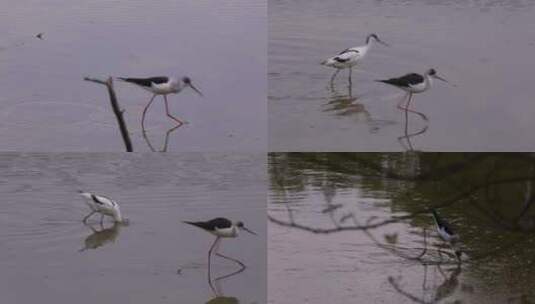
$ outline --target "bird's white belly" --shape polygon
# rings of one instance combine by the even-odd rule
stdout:
[[[438,232],[441,238],[445,241],[450,242],[452,240],[452,236],[448,234],[445,230],[446,229],[440,228],[439,227]]]
[[[95,211],[105,215],[113,216],[114,214],[114,210],[111,208],[105,205],[95,204],[97,203],[92,203],[88,202],[88,204],[92,211]]]
[[[426,82],[422,82],[414,85],[410,85],[407,89],[409,92],[415,93],[419,93],[423,92],[427,90],[428,86]]]
[[[150,91],[156,94],[165,94],[176,93],[176,89],[171,86],[170,83],[159,84],[155,84],[153,83],[149,90]]]
[[[227,238],[232,238],[237,237],[237,229],[234,227],[229,227],[231,228],[227,228],[217,229],[214,231],[212,233],[217,236]]]

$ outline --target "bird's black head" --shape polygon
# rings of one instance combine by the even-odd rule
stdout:
[[[370,39],[373,38],[377,41],[380,41],[378,37],[375,33],[371,33],[373,34],[370,34],[367,36],[366,43],[369,43]]]
[[[375,41],[385,46],[389,46],[390,45],[380,39],[375,33],[373,33],[368,35],[366,40],[366,44],[369,44],[371,39],[373,38]]]
[[[182,78],[182,80],[185,86],[189,87],[195,91],[195,92],[201,96],[203,96],[203,95],[200,90],[195,87],[192,83],[191,79],[188,77],[186,76]]]
[[[238,221],[236,222],[235,223],[235,224],[238,229],[246,231],[251,234],[256,235],[256,233],[245,227],[243,222],[239,221]]]
[[[435,69],[431,68],[428,72],[429,75],[433,76],[437,74]]]

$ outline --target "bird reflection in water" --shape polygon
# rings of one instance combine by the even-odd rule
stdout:
[[[423,292],[422,296],[417,296],[415,292],[411,292],[402,288],[400,283],[402,278],[395,278],[391,276],[388,277],[388,281],[395,291],[416,303],[438,303],[446,299],[453,297],[460,286],[458,278],[461,273],[461,264],[459,264],[453,269],[445,270],[447,271],[442,270],[441,265],[435,265],[434,267],[442,276],[444,280],[437,285],[436,283],[432,286],[428,286],[427,278],[428,276],[428,265],[423,264],[424,274],[422,286]],[[468,289],[465,285],[464,289]],[[428,299],[432,298],[432,300]]]
[[[419,130],[409,132],[409,116],[408,114],[409,112],[406,108],[404,111],[404,133],[402,136],[398,137],[398,142],[400,143],[404,150],[409,151],[414,151],[414,147],[412,143],[411,138],[415,137],[422,134],[426,132],[428,128],[428,126],[427,122],[429,121],[428,119],[424,120],[427,123],[422,127],[424,128],[417,129]]]
[[[238,299],[234,297],[228,297],[224,295],[221,286],[221,284],[224,280],[237,275],[243,272],[247,268],[240,268],[239,270],[226,274],[220,276],[212,279],[210,270],[208,273],[208,282],[211,289],[214,295],[214,297],[210,299],[207,303],[213,304],[218,303],[222,304],[225,303],[231,304],[232,303],[239,303]]]
[[[84,247],[79,250],[80,253],[89,249],[96,249],[110,243],[114,243],[116,240],[120,232],[120,228],[123,224],[116,222],[111,227],[105,228],[101,225],[99,230],[88,224],[89,225],[85,225],[90,228],[92,232],[90,235],[85,238],[84,243]]]
[[[217,296],[209,300],[206,304],[238,304],[239,302],[239,300],[237,298],[233,297]]]
[[[366,109],[364,104],[358,102],[360,97],[358,96],[353,96],[352,89],[349,85],[347,94],[342,94],[336,91],[335,87],[331,87],[331,96],[329,100],[325,105],[323,112],[331,112],[340,117],[354,117],[357,122],[362,117],[364,117],[366,123],[370,126],[370,130],[372,133],[376,132],[379,128],[375,125],[373,120],[370,114]]]
[[[178,129],[183,125],[178,125],[176,126],[171,128],[167,130],[164,137],[164,141],[160,149],[157,150],[151,142],[146,130],[142,130],[143,137],[147,144],[151,152],[167,152],[170,134]]]

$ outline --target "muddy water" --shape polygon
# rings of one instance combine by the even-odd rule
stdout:
[[[260,155],[188,154],[175,155],[75,154],[13,154],[0,154],[0,191],[2,199],[0,206],[0,283],[3,303],[97,303],[266,303],[265,157]],[[209,219],[218,215],[244,221],[258,236],[241,234],[239,238],[223,241],[219,252],[240,260],[249,267],[244,271],[216,281],[240,268],[234,263],[216,258],[212,267],[213,291],[207,280],[207,251],[213,240],[212,236],[196,228],[185,225],[180,221]],[[82,219],[89,211],[77,193],[77,189],[86,189],[107,195],[118,201],[125,217],[129,219],[129,226],[115,226],[107,220],[101,228],[98,215],[90,219],[89,226],[82,225]]]
[[[163,75],[189,76],[206,97],[202,98],[190,90],[169,97],[170,113],[190,123],[173,133],[169,141],[169,151],[265,151],[266,141],[266,1],[181,1],[167,0],[154,3],[143,1],[48,1],[44,6],[39,0],[17,1],[2,1],[2,6],[10,9],[0,11],[0,27],[4,30],[0,42],[0,151],[124,151],[104,87],[81,80],[85,76],[99,77],[118,76],[143,77]],[[142,89],[122,83],[116,83],[116,90],[136,151],[150,151],[141,133],[141,113],[152,95]],[[174,126],[173,121],[166,117],[163,100],[159,99],[152,106],[147,115],[146,127],[155,149],[159,150],[167,130]],[[43,40],[33,37],[43,31]]]
[[[530,151],[535,148],[531,130],[534,125],[529,113],[533,113],[533,97],[535,93],[531,78],[535,64],[531,58],[535,48],[535,35],[528,25],[533,25],[534,1],[433,1],[419,0],[397,1],[355,1],[347,0],[325,1],[269,1],[269,46],[268,50],[269,94],[269,151],[399,151],[411,149],[429,151]],[[430,91],[414,96],[410,107],[424,114],[430,121],[424,121],[417,115],[408,115],[408,119],[395,107],[403,96],[402,91],[373,80],[400,76],[410,72],[421,73],[430,68],[434,68],[455,86],[436,81]],[[376,33],[392,46],[375,45],[357,70],[353,71],[352,89],[348,90],[347,71],[341,72],[333,86],[329,86],[329,80],[334,71],[318,63],[348,47],[362,45],[369,33]]]
[[[534,213],[530,206],[524,214],[526,203],[532,199],[535,160],[529,155],[502,155],[420,154],[413,156],[397,154],[271,154],[269,167],[271,184],[268,212],[272,219],[269,223],[268,268],[269,303],[527,303],[534,300],[533,283]],[[460,237],[459,247],[462,251],[462,263],[458,263],[452,249],[438,238],[430,213],[424,210],[432,206],[438,207],[438,213],[452,225]],[[350,227],[371,225],[400,216],[407,218],[366,230],[351,230]],[[297,227],[284,226],[292,221]]]

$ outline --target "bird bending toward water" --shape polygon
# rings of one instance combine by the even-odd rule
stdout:
[[[417,93],[421,93],[426,91],[431,88],[433,79],[437,79],[448,83],[447,80],[437,75],[436,69],[429,69],[423,75],[415,73],[411,73],[397,78],[393,78],[380,80],[375,81],[388,84],[398,88],[406,92],[408,96],[408,100],[404,108],[401,105],[402,102],[407,96],[404,97],[398,105],[398,108],[404,110],[418,114],[423,116],[423,118],[427,120],[427,118],[423,114],[409,109],[410,102],[412,97],[412,94]]]
[[[379,39],[376,34],[369,34],[366,39],[366,45],[353,47],[346,49],[335,56],[329,58],[321,63],[323,65],[335,68],[337,69],[335,73],[332,76],[330,81],[332,85],[335,78],[339,72],[343,69],[349,68],[349,81],[351,84],[352,67],[358,64],[364,58],[375,41],[388,47],[388,44]]]
[[[438,215],[437,211],[434,209],[432,209],[432,214],[435,224],[438,233],[441,239],[449,244],[454,250],[456,256],[460,259],[461,254],[461,250],[455,245],[459,239],[459,235],[454,232],[450,224]]]
[[[241,266],[245,268],[245,265],[241,262],[235,259],[225,256],[221,254],[217,253],[218,246],[220,242],[221,238],[234,238],[238,237],[239,230],[243,230],[256,236],[256,233],[250,230],[244,226],[243,222],[239,221],[233,222],[226,218],[219,217],[208,221],[200,221],[194,222],[188,221],[184,221],[184,223],[195,226],[204,230],[216,236],[216,238],[213,244],[210,248],[208,254],[208,266],[210,270],[210,260],[213,251],[217,256],[236,262]]]
[[[79,193],[86,199],[86,203],[89,207],[91,209],[91,213],[84,217],[83,221],[85,224],[89,217],[96,213],[100,213],[101,215],[100,223],[103,224],[103,220],[104,216],[109,216],[113,218],[114,222],[120,223],[124,222],[121,213],[119,206],[115,201],[111,199],[104,196],[94,194],[89,192],[85,192],[80,190]]]
[[[154,94],[153,95],[149,102],[143,110],[142,121],[142,127],[144,131],[144,120],[146,113],[156,96],[162,95],[165,103],[166,115],[170,118],[177,122],[180,127],[184,122],[174,116],[170,113],[167,98],[167,94],[178,94],[184,89],[188,87],[192,89],[201,96],[203,96],[201,92],[193,85],[191,79],[188,77],[184,77],[180,79],[164,76],[157,76],[159,77],[141,78],[132,78],[118,77],[119,80],[134,84]]]

